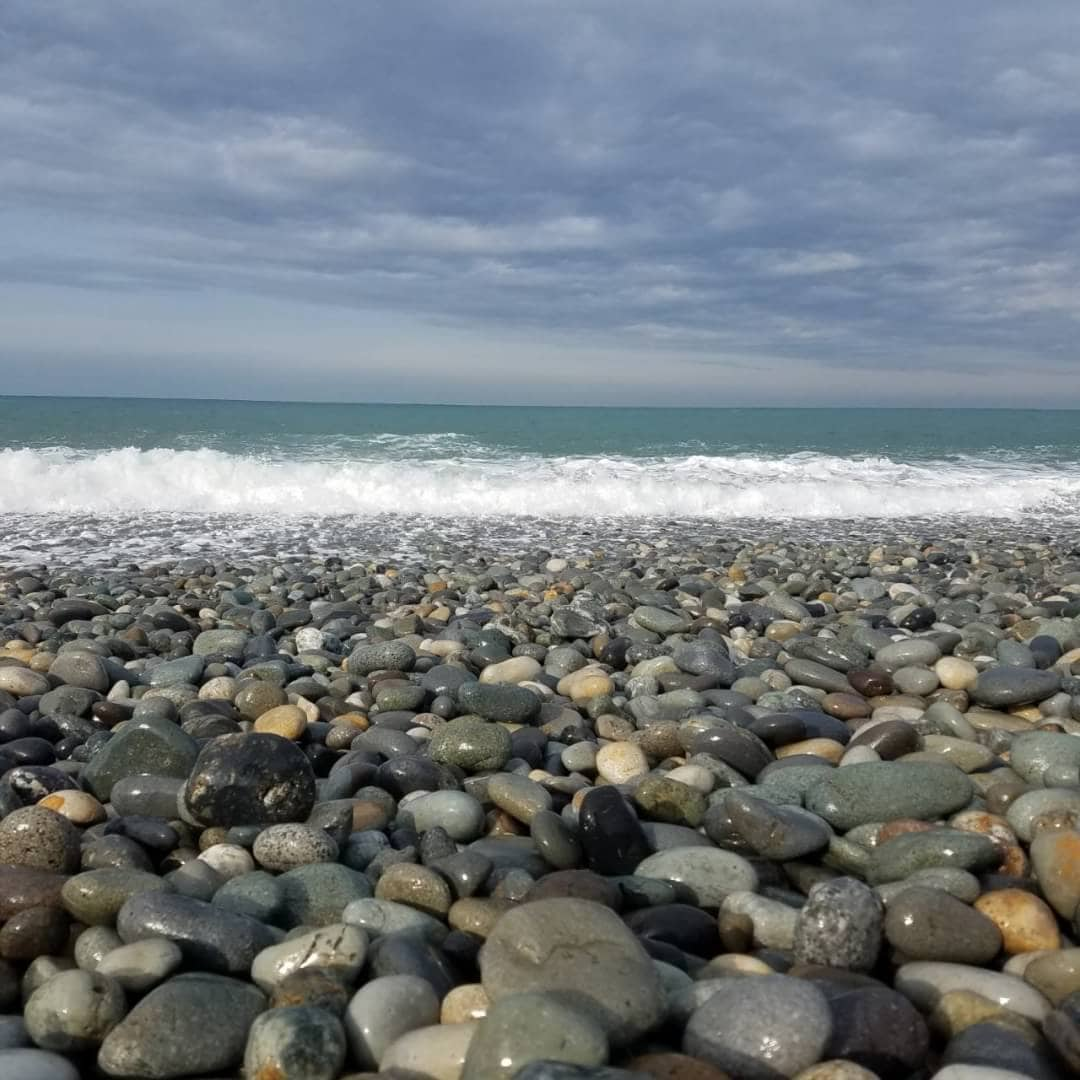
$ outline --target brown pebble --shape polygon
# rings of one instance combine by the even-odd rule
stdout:
[[[496,898],[467,897],[457,900],[450,908],[446,919],[452,928],[482,938],[486,938],[502,915],[517,905],[513,901]]]
[[[445,918],[454,900],[446,881],[435,871],[427,867],[411,863],[398,863],[385,868],[375,888],[375,898],[401,903],[439,918]]]
[[[1001,889],[985,893],[976,900],[974,907],[992,920],[1001,932],[1004,950],[1010,954],[1059,949],[1061,945],[1061,935],[1054,912],[1041,898],[1023,889]]]
[[[9,865],[0,865],[0,921],[6,920],[21,911],[35,907],[62,908],[61,890],[68,876],[30,867]]]
[[[38,956],[64,952],[69,940],[69,921],[66,913],[58,908],[34,907],[26,909],[11,917],[0,930],[0,958],[17,961],[30,961]]]

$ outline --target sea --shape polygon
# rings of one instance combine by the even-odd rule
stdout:
[[[926,409],[622,408],[309,403],[111,398],[0,397],[0,566],[123,566],[191,556],[236,559],[338,555],[349,560],[406,558],[449,547],[509,553],[533,549],[573,554],[623,542],[689,543],[701,538],[769,537],[835,541],[899,535],[953,536],[972,530],[1003,537],[1080,538],[1080,411]]]

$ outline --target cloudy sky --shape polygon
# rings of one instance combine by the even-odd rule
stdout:
[[[1074,0],[909,0],[407,0],[4,0],[0,8],[0,392],[367,400],[581,403],[1080,405],[1080,5]]]

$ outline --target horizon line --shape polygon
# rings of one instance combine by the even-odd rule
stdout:
[[[342,407],[394,407],[592,410],[599,409],[697,411],[860,411],[993,412],[1080,412],[1080,406],[1008,405],[900,405],[853,404],[818,405],[751,405],[561,404],[459,401],[455,402],[360,400],[339,401],[292,398],[254,398],[167,396],[136,394],[69,394],[11,393],[0,393],[0,400],[109,401],[135,401],[204,404],[273,404]]]

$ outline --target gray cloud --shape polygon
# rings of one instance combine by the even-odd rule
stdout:
[[[1076,366],[1080,284],[1080,8],[1068,0],[1023,9],[1007,0],[869,5],[858,0],[674,0],[405,3],[105,0],[8,0],[0,14],[0,222],[0,290],[99,291],[128,312],[142,296],[233,296],[367,313],[397,322],[400,338],[467,332],[475,339],[514,337],[625,354],[633,365],[677,353],[689,370],[907,369],[928,380],[942,364],[974,374],[1021,363],[1054,390]],[[211,324],[186,347],[215,358],[223,350]],[[116,344],[144,360],[147,343],[120,336]],[[74,314],[70,355],[83,355]]]

